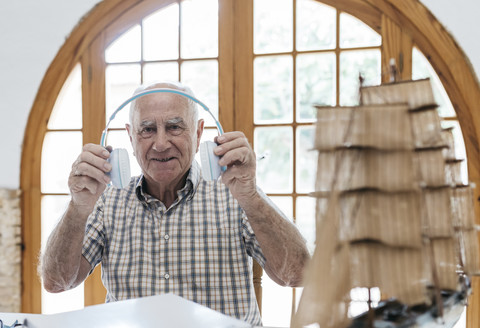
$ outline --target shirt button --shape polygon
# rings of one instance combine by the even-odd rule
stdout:
[[[167,240],[169,240],[169,236],[167,233],[165,236],[164,234],[164,239]]]
[[[165,279],[169,279],[170,277],[170,276],[167,272],[164,276]]]

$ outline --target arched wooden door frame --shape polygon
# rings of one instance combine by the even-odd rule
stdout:
[[[37,258],[40,247],[40,167],[42,145],[49,118],[58,94],[70,72],[86,53],[86,51],[98,36],[127,12],[142,11],[149,6],[161,7],[175,1],[171,0],[104,0],[92,9],[75,28],[59,51],[49,67],[40,86],[30,113],[25,132],[22,153],[20,187],[22,191],[22,238],[23,242],[22,263],[22,312],[39,313],[41,296],[40,282],[36,274]],[[430,61],[443,83],[456,111],[463,132],[467,154],[470,181],[480,185],[480,156],[479,149],[480,117],[475,111],[480,101],[480,86],[468,59],[452,37],[428,10],[417,0],[322,0],[322,2],[336,7],[359,18],[381,34],[382,27],[393,24],[401,29],[400,35],[408,36]],[[475,280],[474,292],[469,309],[468,327],[480,327],[480,288]],[[235,19],[235,12],[252,11],[252,0],[226,0],[220,10],[229,13],[225,19]],[[235,35],[244,36],[244,29],[251,33],[253,23],[251,19],[236,21]],[[252,76],[252,65],[245,71],[235,63],[236,71]],[[234,127],[235,108],[227,120]],[[233,42],[225,51],[232,51],[236,44]],[[236,58],[238,62],[249,62],[243,58]],[[475,199],[479,198],[480,192],[475,190]],[[477,214],[480,206],[476,201]],[[241,85],[235,90],[242,91]],[[382,51],[386,50],[384,44]]]

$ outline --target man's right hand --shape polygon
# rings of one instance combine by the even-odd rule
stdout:
[[[112,165],[106,160],[110,157],[111,146],[105,148],[96,144],[86,144],[77,159],[72,166],[68,181],[69,188],[71,192],[72,204],[78,206],[85,206],[91,210],[102,193],[106,189],[106,184],[110,182],[110,177],[106,174],[111,171]]]

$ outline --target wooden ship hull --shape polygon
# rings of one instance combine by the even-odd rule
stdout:
[[[351,323],[347,328],[413,328],[452,328],[459,320],[466,306],[468,297],[471,291],[470,286],[467,282],[462,291],[441,291],[443,311],[442,315],[439,314],[436,304],[428,305],[419,305],[410,307],[394,299],[391,299],[379,302],[378,306],[370,313],[365,313],[353,318]]]

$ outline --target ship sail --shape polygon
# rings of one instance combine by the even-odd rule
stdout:
[[[429,79],[427,79],[360,88],[362,105],[354,107],[317,107],[316,133],[314,147],[318,153],[316,191],[311,195],[316,197],[317,206],[316,210],[317,246],[304,278],[305,286],[294,321],[294,327],[302,327],[311,323],[319,323],[321,328],[336,327],[349,327],[352,317],[349,313],[352,302],[352,291],[356,288],[379,288],[382,299],[393,299],[410,309],[420,305],[425,308],[436,307],[426,314],[431,317],[442,315],[444,309],[440,291],[465,294],[465,278],[479,272],[477,229],[474,222],[472,186],[461,183],[460,161],[454,157],[452,130],[442,129]],[[372,328],[376,319],[371,311],[367,318]],[[414,322],[407,318],[402,318],[403,322]],[[369,307],[375,306],[369,297]]]

